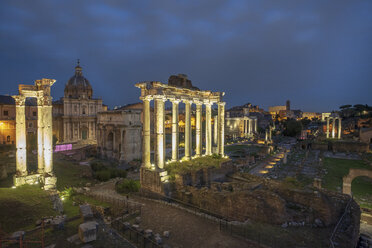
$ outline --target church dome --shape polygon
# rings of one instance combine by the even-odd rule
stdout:
[[[64,92],[65,92],[65,98],[86,98],[91,99],[93,94],[93,91],[91,86],[88,80],[83,76],[82,71],[82,67],[80,66],[80,62],[78,59],[78,63],[75,69],[75,75],[69,79],[67,83],[66,84]]]

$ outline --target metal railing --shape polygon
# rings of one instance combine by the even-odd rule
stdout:
[[[125,223],[121,220],[114,220],[111,224],[112,228],[114,229],[121,235],[126,239],[132,243],[137,247],[144,248],[161,248],[162,246],[150,238],[146,237],[143,233],[137,230],[136,230],[129,226],[124,224]]]

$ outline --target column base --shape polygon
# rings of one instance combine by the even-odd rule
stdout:
[[[16,187],[24,185],[34,185],[41,184],[45,190],[52,190],[56,189],[56,186],[57,178],[55,175],[51,174],[35,173],[37,174],[33,174],[24,176],[15,175],[13,178],[13,182]]]
[[[25,175],[14,175],[13,179],[13,183],[16,187],[24,185],[32,185],[36,184],[43,183],[43,175],[38,173],[39,174]]]
[[[56,188],[57,177],[52,174],[46,174],[44,177],[44,190],[55,190]]]
[[[153,192],[155,193],[167,195],[169,190],[169,182],[168,184],[169,175],[167,175],[167,171],[161,169],[155,170],[150,170],[146,168],[142,167],[141,167],[140,171],[141,191],[143,190]]]

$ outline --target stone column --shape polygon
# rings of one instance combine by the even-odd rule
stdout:
[[[329,117],[327,117],[326,120],[327,120],[326,129],[326,138],[329,138]]]
[[[172,103],[172,161],[177,161],[179,158],[179,102],[181,101],[177,100],[173,100],[171,101]]]
[[[38,154],[37,158],[38,164],[38,173],[43,174],[44,172],[44,144],[43,146],[44,140],[44,136],[43,138],[44,131],[43,112],[43,100],[42,96],[38,96],[37,101],[37,140]]]
[[[214,124],[213,129],[214,127],[213,134],[213,141],[214,145],[218,146],[218,123],[219,115],[215,116],[214,117]]]
[[[265,140],[267,143],[268,139],[268,129],[266,129],[265,132]]]
[[[207,104],[206,102],[206,150],[205,154],[207,155],[211,155],[212,153],[211,149],[212,147],[212,143],[211,120],[211,108],[212,104],[208,102]]]
[[[338,118],[339,122],[338,123],[338,139],[341,139],[342,126],[341,125],[341,118]]]
[[[256,119],[254,119],[254,132],[257,133],[257,126],[258,120]],[[275,124],[274,123],[274,125],[275,125]]]
[[[143,145],[142,152],[142,166],[147,168],[151,168],[151,157],[150,143],[151,139],[150,132],[150,104],[151,98],[147,97],[145,97],[141,100],[143,100],[143,142],[142,147]]]
[[[335,138],[335,119],[333,116],[332,121],[332,138]]]
[[[21,95],[17,95],[19,96],[12,96],[15,100],[16,104],[16,167],[17,175],[20,176],[24,176],[28,174],[27,171],[27,162],[26,139],[26,129],[25,102],[26,98]]]
[[[164,106],[165,98],[161,97],[156,97],[158,98],[154,98],[155,104],[155,121],[154,125],[156,137],[155,148],[155,157],[156,165],[157,169],[161,169],[161,171],[164,167],[165,157],[165,147],[164,140],[165,128],[164,123],[165,119],[164,112]]]
[[[247,119],[249,120],[248,123],[249,121],[248,128],[248,132],[250,136],[252,133],[252,119],[251,118]]]
[[[120,161],[124,161],[125,159],[124,155],[125,153],[124,145],[125,143],[124,137],[125,139],[123,132],[124,134],[124,128],[120,128],[120,133],[121,147],[121,151],[119,151],[120,153]]]
[[[244,118],[243,123],[244,137],[247,138],[247,131],[248,129],[247,124],[247,120],[245,119]]]
[[[43,140],[44,140],[43,144],[44,148],[44,172],[53,175],[53,143],[52,122],[52,98],[49,96],[44,96],[43,116],[44,128]]]
[[[185,154],[184,158],[187,160],[190,160],[191,158],[191,150],[192,152],[191,146],[192,142],[191,133],[191,101],[187,100],[184,100],[185,106]]]
[[[218,144],[217,148],[218,152],[219,155],[224,156],[224,128],[225,110],[225,102],[219,102],[218,105]]]
[[[199,157],[201,156],[202,152],[202,117],[201,119],[202,111],[202,104],[201,102],[197,102],[196,105],[196,156]]]
[[[272,130],[270,125],[269,130],[269,140],[272,141]]]

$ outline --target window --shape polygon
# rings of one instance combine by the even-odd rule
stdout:
[[[9,112],[8,114],[8,110],[4,110],[3,114],[5,115],[3,116],[8,116]]]
[[[29,128],[32,128],[33,126],[32,122],[29,123]]]
[[[7,142],[10,142],[10,136],[8,134],[7,138]]]
[[[82,112],[84,116],[86,113],[86,106],[83,106],[83,109]]]
[[[33,114],[34,118],[35,117],[37,116],[37,112],[34,111]]]

